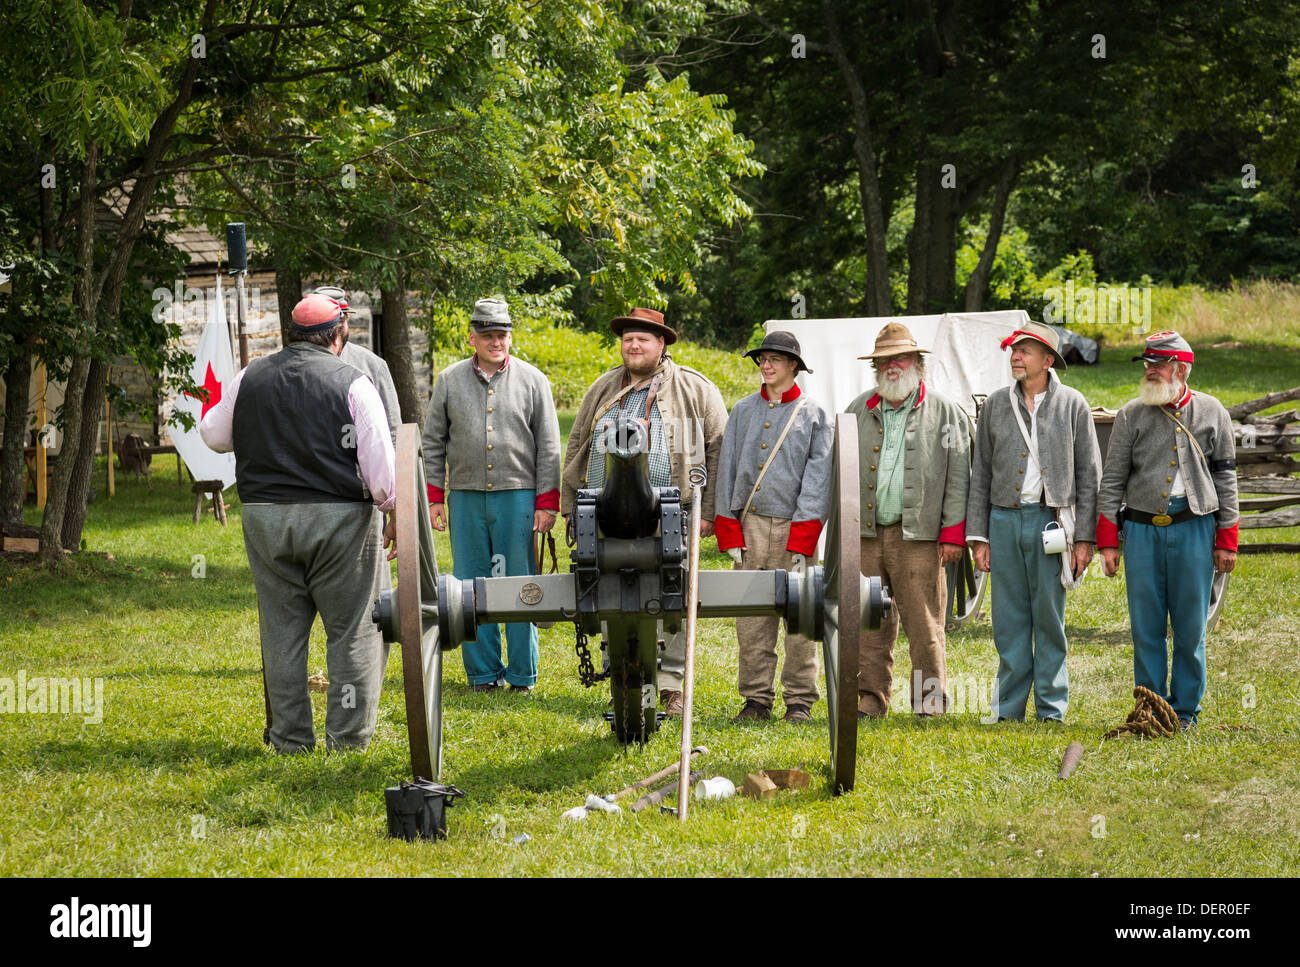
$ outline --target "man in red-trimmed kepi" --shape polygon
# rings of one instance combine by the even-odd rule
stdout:
[[[1115,576],[1120,562],[1119,529],[1122,524],[1136,684],[1150,689],[1170,701],[1184,731],[1195,726],[1206,684],[1205,629],[1215,572],[1231,572],[1236,562],[1239,517],[1234,441],[1230,416],[1218,399],[1187,387],[1195,356],[1189,343],[1175,331],[1149,334],[1143,354],[1133,358],[1146,366],[1139,397],[1122,406],[1116,417],[1104,468],[1098,504],[1097,542],[1108,576]],[[1173,630],[1172,670],[1166,644],[1167,627]]]

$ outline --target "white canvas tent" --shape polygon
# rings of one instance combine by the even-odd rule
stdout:
[[[986,395],[1012,383],[1008,354],[1000,349],[1000,342],[1030,319],[1023,309],[985,312],[841,319],[783,319],[766,321],[764,331],[783,330],[793,333],[799,341],[804,360],[814,372],[800,374],[797,379],[799,386],[832,413],[842,412],[855,397],[876,385],[871,362],[856,358],[872,351],[878,331],[891,320],[906,323],[922,348],[931,350],[926,359],[928,384],[975,416],[974,394]]]

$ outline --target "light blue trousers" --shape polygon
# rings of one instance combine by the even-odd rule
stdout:
[[[1127,521],[1124,526],[1124,556],[1128,602],[1134,648],[1134,684],[1148,688],[1168,700],[1179,717],[1196,722],[1206,685],[1205,629],[1214,574],[1213,553],[1215,518],[1211,514],[1163,527]],[[1172,498],[1168,511],[1171,516],[1187,508],[1186,498]],[[1166,639],[1170,624],[1173,632],[1172,677]]]
[[[1041,537],[1044,527],[1054,519],[1054,511],[1034,504],[1015,509],[991,507],[989,523],[993,637],[1000,661],[997,676],[997,717],[1023,720],[1032,683],[1037,718],[1063,720],[1068,706],[1067,644],[1064,627],[1066,592],[1061,583],[1061,556],[1044,554]]]
[[[452,490],[448,495],[448,511],[453,557],[453,575],[462,580],[480,577],[531,574],[535,572],[533,532],[535,490],[529,489],[492,492]],[[462,646],[461,650],[468,681],[472,685],[496,682],[503,678],[508,684],[531,687],[536,683],[539,652],[537,630],[530,622],[506,624],[507,664],[502,665],[500,625],[480,624],[476,641]]]

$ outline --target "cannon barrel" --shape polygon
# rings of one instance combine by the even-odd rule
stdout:
[[[596,502],[596,519],[605,537],[628,540],[650,537],[655,534],[659,524],[659,498],[650,481],[648,461],[649,431],[644,423],[628,417],[619,417],[616,421],[606,424],[605,482]]]

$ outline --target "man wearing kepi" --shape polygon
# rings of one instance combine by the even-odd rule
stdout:
[[[395,446],[397,429],[401,422],[400,408],[396,390],[388,364],[384,359],[366,347],[349,340],[338,355],[341,360],[369,376],[379,392],[384,408],[391,439]],[[353,312],[348,303],[345,291],[339,286],[318,286],[313,292],[333,299],[342,309],[346,316]]]
[[[234,451],[245,544],[258,599],[260,636],[271,719],[269,741],[280,754],[311,749],[315,742],[307,681],[308,639],[317,612],[326,631],[329,684],[325,725],[327,748],[365,748],[373,734],[387,649],[369,612],[379,589],[381,534],[379,512],[394,508],[394,455],[379,394],[370,379],[337,358],[348,337],[346,319],[338,302],[312,293],[295,305],[286,348],[253,362],[236,376],[228,392],[201,422],[201,437],[214,451]],[[382,545],[393,543],[396,521],[390,517]]]
[[[992,572],[992,625],[999,662],[993,713],[1000,719],[1023,720],[1032,683],[1037,719],[1062,723],[1068,707],[1067,645],[1064,622],[1066,590],[1081,578],[1093,556],[1097,492],[1102,462],[1090,410],[1081,393],[1061,383],[1056,371],[1066,367],[1059,350],[1059,334],[1049,326],[1029,321],[1003,341],[1002,349],[1011,348],[1010,363],[1015,385],[990,395],[981,410],[977,428],[967,514],[967,538],[977,568]],[[1063,550],[1049,554],[1044,545],[1044,530]]]
[[[846,409],[857,418],[859,441],[861,569],[864,576],[880,576],[891,589],[895,607],[881,629],[862,634],[859,668],[859,717],[883,717],[889,710],[892,687],[893,651],[900,620],[908,638],[912,668],[911,703],[916,715],[940,714],[947,711],[945,615],[947,601],[945,565],[958,561],[963,553],[969,480],[970,424],[964,410],[926,385],[923,353],[907,326],[893,321],[880,330],[870,359],[877,376],[877,388],[858,397]]]
[[[549,381],[536,367],[509,355],[513,325],[505,301],[481,298],[473,307],[469,340],[475,354],[448,367],[439,375],[427,410],[422,440],[432,527],[442,531],[450,520],[454,576],[460,579],[535,573],[533,535],[551,530],[559,504],[560,434]],[[514,692],[530,693],[538,675],[538,640],[536,627],[526,621],[506,624],[507,662],[502,664],[499,625],[480,624],[476,641],[461,648],[468,681],[475,691],[489,692],[506,682]]]
[[[825,409],[802,392],[794,381],[799,371],[812,372],[803,361],[796,336],[783,330],[768,333],[759,347],[744,354],[755,361],[763,378],[759,391],[739,401],[728,417],[719,466],[714,530],[719,548],[730,553],[738,568],[801,570],[814,555],[829,505],[833,428]],[[735,721],[768,721],[774,701],[779,617],[742,617],[737,619],[739,691],[745,702]],[[787,630],[782,683],[786,721],[809,722],[811,706],[818,700],[816,644]]]
[[[683,511],[699,513],[701,539],[712,534],[719,459],[728,412],[718,388],[697,370],[674,363],[667,348],[677,340],[677,332],[665,324],[662,313],[641,306],[612,321],[611,328],[620,338],[621,365],[597,378],[583,398],[569,438],[565,459],[561,508],[567,520],[574,514],[578,489],[599,489],[604,483],[605,455],[611,434],[607,430],[621,415],[645,421],[650,431],[648,461],[651,486],[680,488]],[[667,715],[680,716],[683,711],[682,685],[684,673],[686,640],[684,629],[666,639],[657,679],[660,698]],[[689,470],[703,464],[709,477],[698,508],[692,508]]]
[[[1146,367],[1139,397],[1121,408],[1115,419],[1101,483],[1097,537],[1108,577],[1116,574],[1119,563],[1119,526],[1122,521],[1136,684],[1148,688],[1169,700],[1184,730],[1195,725],[1206,684],[1205,631],[1214,573],[1233,571],[1236,559],[1239,520],[1234,441],[1230,416],[1218,399],[1187,387],[1195,356],[1188,342],[1174,331],[1149,334],[1141,359]],[[1171,624],[1173,641],[1172,671],[1166,646],[1166,631]]]

